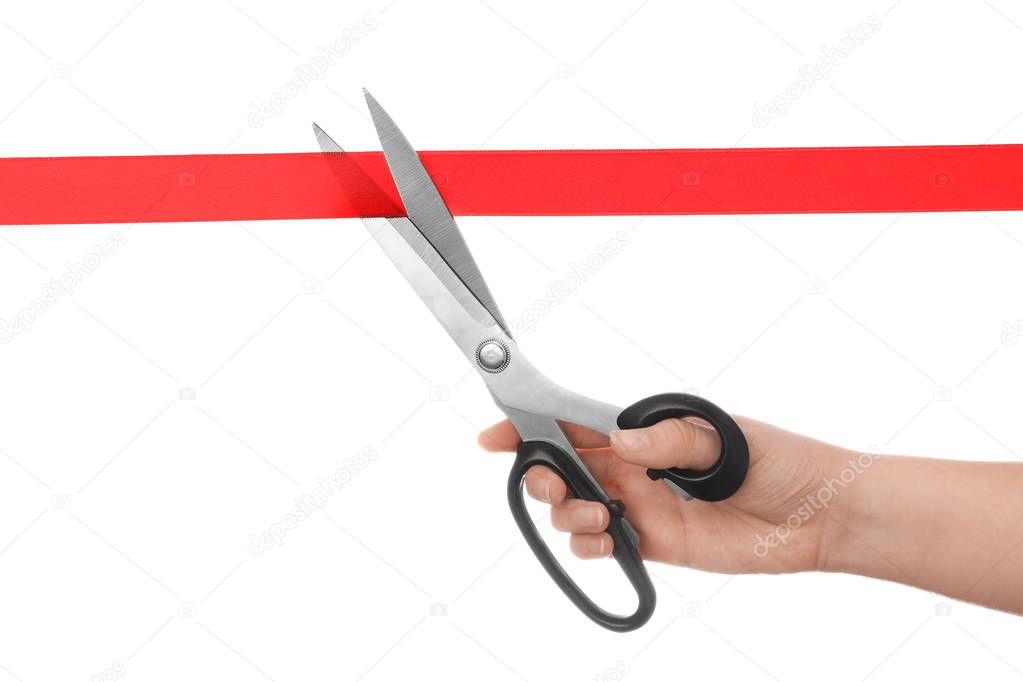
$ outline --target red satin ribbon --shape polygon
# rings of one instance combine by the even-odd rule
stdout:
[[[421,152],[421,157],[454,215],[634,215],[1023,210],[1023,145],[951,146],[694,150],[476,151]],[[321,153],[0,159],[0,224],[44,224],[295,219],[403,215],[401,205],[380,152],[325,156]]]

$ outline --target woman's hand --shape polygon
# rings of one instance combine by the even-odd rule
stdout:
[[[640,552],[645,559],[712,571],[781,573],[814,570],[839,571],[895,581],[1023,615],[1023,463],[961,461],[855,453],[749,419],[737,418],[750,448],[750,467],[745,481],[736,494],[722,502],[685,501],[664,483],[647,478],[646,468],[706,469],[715,463],[721,446],[713,430],[685,420],[669,419],[645,429],[612,432],[610,438],[572,424],[561,425],[607,493],[626,502],[626,515],[640,535]],[[561,478],[540,465],[526,472],[527,493],[552,505],[551,520],[557,529],[571,533],[571,547],[579,557],[609,557],[614,547],[607,532],[608,512],[603,504],[570,498]],[[502,422],[481,433],[480,444],[490,451],[514,451],[520,438],[509,422]]]
[[[668,419],[648,428],[613,432],[609,438],[576,425],[563,424],[563,428],[609,496],[625,501],[626,515],[640,535],[640,552],[645,559],[719,572],[789,572],[824,569],[830,545],[843,529],[828,519],[843,493],[827,481],[860,455],[748,419],[737,419],[750,447],[750,469],[739,492],[723,502],[686,501],[662,481],[653,481],[646,476],[646,468],[706,469],[715,463],[721,448],[714,430],[686,420]],[[524,482],[529,495],[552,505],[551,518],[555,529],[571,533],[571,549],[582,558],[609,557],[614,546],[607,532],[608,512],[603,504],[571,498],[562,479],[546,467],[536,466],[528,471]],[[520,439],[511,422],[503,421],[480,434],[479,443],[489,451],[514,451]]]

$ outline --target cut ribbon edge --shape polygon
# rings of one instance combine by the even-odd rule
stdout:
[[[454,215],[555,216],[828,213],[946,211],[1002,211],[1023,209],[1023,145],[933,146],[663,150],[423,151],[420,156]],[[0,225],[16,225],[324,219],[404,215],[381,152],[312,153],[16,158],[0,159]]]

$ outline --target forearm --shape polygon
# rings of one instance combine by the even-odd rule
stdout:
[[[1023,614],[1023,463],[967,462],[908,457],[881,456],[849,486],[849,493],[829,514],[827,558],[823,568],[901,582],[957,598]]]

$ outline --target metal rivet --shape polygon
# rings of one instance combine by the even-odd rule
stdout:
[[[477,350],[477,360],[481,367],[490,372],[500,372],[508,365],[509,359],[508,351],[505,345],[495,340],[487,340],[480,344]]]

